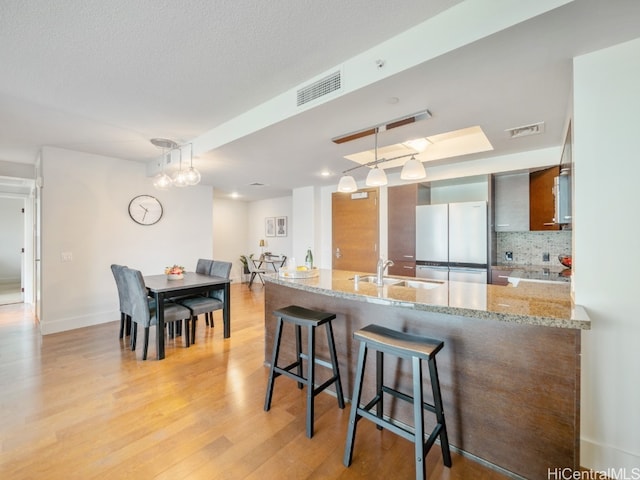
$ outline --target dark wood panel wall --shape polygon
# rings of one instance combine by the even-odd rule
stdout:
[[[275,321],[272,311],[293,303],[307,307],[337,313],[334,328],[344,391],[347,397],[351,397],[359,344],[351,338],[354,331],[370,323],[375,323],[399,330],[428,336],[444,340],[445,346],[437,358],[450,443],[458,448],[526,478],[547,478],[547,470],[558,467],[579,468],[580,331],[576,330],[532,326],[432,313],[336,298],[325,295],[302,291],[267,282],[265,298],[265,362],[270,363]],[[390,379],[402,391],[411,392],[410,364],[390,358],[385,363],[385,378]],[[411,412],[405,403],[387,401],[384,412],[412,426]],[[284,332],[282,358],[294,359],[295,345],[291,329]],[[371,362],[367,370],[363,398],[369,400],[373,394],[374,370]],[[317,333],[317,353],[327,359],[324,331]],[[318,368],[318,384],[326,378],[324,368]],[[425,392],[428,392],[428,378],[425,374]]]

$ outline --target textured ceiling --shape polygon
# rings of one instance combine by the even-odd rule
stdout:
[[[162,136],[184,143],[216,129],[237,116],[389,39],[450,9],[478,2],[446,0],[407,0],[391,3],[379,0],[270,1],[206,0],[108,0],[3,0],[0,4],[0,160],[30,163],[44,144],[149,163],[158,153],[148,139]],[[339,172],[353,165],[342,156],[371,147],[367,139],[340,147],[330,142],[330,138],[429,107],[435,115],[417,137],[480,124],[496,148],[493,155],[560,144],[570,106],[571,57],[640,36],[640,2],[633,0],[580,0],[495,33],[300,114],[199,154],[196,165],[203,173],[203,180],[221,194],[236,190],[248,200],[289,194],[294,187],[336,183]],[[515,145],[504,142],[504,129],[545,120],[546,133]],[[381,142],[394,143],[416,133],[409,128],[381,138]],[[317,176],[320,169],[328,169],[335,175],[326,180]],[[479,4],[494,8],[510,3],[491,0]],[[254,182],[267,184],[260,191],[247,186]],[[486,8],[487,19],[501,14]],[[482,24],[482,18],[468,21]]]

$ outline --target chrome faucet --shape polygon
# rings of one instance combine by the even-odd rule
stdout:
[[[384,272],[387,267],[395,265],[394,264],[393,260],[389,260],[385,261],[382,257],[378,259],[377,267],[376,282],[377,286],[383,286],[383,280]]]

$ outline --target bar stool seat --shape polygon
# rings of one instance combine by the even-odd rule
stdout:
[[[378,325],[369,325],[354,333],[353,337],[360,341],[359,353],[343,463],[347,467],[351,464],[357,423],[363,417],[376,424],[378,429],[385,428],[413,442],[415,446],[415,457],[416,479],[424,480],[426,473],[425,458],[435,441],[439,438],[445,467],[451,467],[451,458],[435,357],[444,345],[442,341],[392,330]],[[407,395],[384,384],[384,353],[411,360],[413,376],[413,396]],[[383,416],[383,393],[413,404],[413,428],[401,424]],[[376,350],[376,396],[362,408],[360,405],[367,352],[369,348]],[[422,361],[427,361],[434,403],[430,404],[424,401],[422,378]],[[425,443],[424,420],[424,409],[435,414],[437,423]],[[371,413],[375,406],[375,414]]]
[[[273,351],[264,407],[265,412],[270,410],[275,378],[283,374],[297,381],[301,390],[305,384],[307,388],[306,434],[308,438],[312,438],[314,431],[314,398],[329,386],[335,383],[336,394],[339,408],[344,409],[344,400],[331,321],[336,318],[336,314],[312,310],[294,305],[273,311],[277,321]],[[284,321],[295,325],[296,347],[296,361],[286,366],[279,366],[278,361],[283,325]],[[325,324],[330,357],[329,362],[315,357],[315,328]],[[332,370],[333,376],[319,386],[315,387],[315,367],[316,363]],[[307,353],[302,353],[301,331],[302,327],[307,327]],[[306,377],[303,373],[303,360],[307,360]],[[295,369],[295,373],[291,371]]]

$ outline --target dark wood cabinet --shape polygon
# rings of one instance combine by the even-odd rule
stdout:
[[[415,276],[415,267],[416,228],[415,207],[421,202],[427,201],[423,197],[428,194],[428,189],[420,184],[408,184],[388,188],[388,258],[394,262],[394,266],[388,268],[388,273],[394,275]]]
[[[555,213],[554,195],[553,191],[554,185],[554,178],[559,175],[560,171],[559,166],[549,168],[530,173],[529,193],[530,199],[530,230],[534,231],[545,230],[560,230],[560,225],[555,223],[554,219]]]

